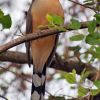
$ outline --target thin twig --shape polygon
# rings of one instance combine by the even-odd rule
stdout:
[[[67,0],[69,1],[81,6],[84,6],[82,7],[88,8],[95,11],[95,9],[93,8],[82,4],[74,1],[72,0]]]
[[[9,100],[7,98],[1,95],[0,94],[0,98],[4,99],[5,100]]]

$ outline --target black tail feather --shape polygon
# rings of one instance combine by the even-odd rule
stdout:
[[[44,99],[45,91],[45,82],[46,72],[46,68],[45,66],[42,72],[43,73],[37,73],[33,70],[32,84],[31,96],[31,100],[44,100],[43,97]],[[33,78],[34,77],[36,78]]]

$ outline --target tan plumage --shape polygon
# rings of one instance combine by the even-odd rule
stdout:
[[[59,1],[60,0],[35,0],[32,4],[30,8],[28,13],[27,20],[26,33],[30,33],[34,32],[39,31],[37,27],[40,25],[47,25],[48,23],[46,17],[47,14],[54,14],[59,15],[63,17],[64,17],[64,13]],[[30,42],[31,49],[33,60],[34,68],[34,72],[37,73],[42,73],[43,69],[46,63],[46,65],[48,65],[47,62],[50,63],[50,60],[49,62],[48,59],[49,57],[50,59],[50,55],[52,58],[51,53],[52,55],[55,53],[53,53],[55,50],[54,51],[55,47],[55,46],[57,42],[57,36],[59,35],[53,35],[51,36],[50,36],[40,39],[33,41]],[[43,99],[38,99],[41,100]]]
[[[37,27],[40,25],[44,25],[48,24],[47,19],[46,21],[46,16],[48,13],[51,14],[56,14],[62,16],[63,16],[63,11],[60,4],[59,5],[59,0],[37,0],[33,3],[31,11],[32,17],[33,28],[33,32],[37,31]],[[37,72],[42,71],[43,68],[42,68],[46,62],[55,45],[55,41],[56,35],[52,35],[54,36],[51,36],[41,39],[36,40],[31,42],[32,54],[33,58],[33,62],[36,68],[35,69]]]

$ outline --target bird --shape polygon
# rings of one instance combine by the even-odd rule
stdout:
[[[39,39],[26,42],[26,50],[28,61],[29,67],[31,64],[31,57],[29,56],[32,56],[33,60],[33,66],[34,64],[33,70],[32,81],[31,98],[31,100],[44,100],[45,90],[46,73],[46,69],[48,65],[49,67],[52,61],[52,57],[54,56],[56,47],[57,46],[58,38],[59,37],[58,34],[53,34],[55,35],[47,36],[49,37],[39,38]],[[64,18],[64,11],[59,0],[32,0],[32,2],[28,11],[26,21],[26,34],[35,33],[39,31],[40,31],[38,27],[40,25],[47,25],[48,23],[47,18],[46,20],[46,15],[49,14],[55,14]]]

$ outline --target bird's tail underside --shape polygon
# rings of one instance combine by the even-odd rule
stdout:
[[[44,68],[42,72],[43,73],[38,73],[40,72],[36,73],[33,69],[32,83],[31,97],[31,100],[44,100],[45,88],[45,84],[46,72],[46,68]]]

